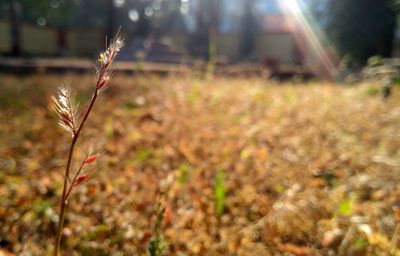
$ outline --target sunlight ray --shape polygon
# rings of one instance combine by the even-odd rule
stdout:
[[[280,2],[284,12],[287,17],[293,24],[295,33],[295,37],[303,52],[310,51],[311,56],[317,59],[315,60],[310,59],[306,60],[315,73],[316,72],[325,77],[332,78],[335,71],[336,54],[334,49],[327,39],[326,36],[312,15],[308,7],[303,0],[283,0]]]

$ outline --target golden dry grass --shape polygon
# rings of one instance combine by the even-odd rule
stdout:
[[[280,85],[259,79],[219,79],[204,81],[189,77],[130,77],[117,75],[107,91],[97,103],[87,126],[86,140],[101,138],[96,145],[107,150],[94,169],[96,177],[74,195],[66,217],[65,244],[67,255],[142,255],[146,253],[153,223],[158,184],[170,174],[177,176],[168,196],[168,220],[163,227],[166,245],[165,255],[328,255],[329,251],[344,255],[374,255],[384,252],[398,254],[396,241],[391,242],[397,223],[395,214],[400,188],[400,135],[400,97],[398,91],[386,102],[374,94],[377,86],[373,83],[346,88],[327,83],[291,84]],[[2,75],[0,79],[0,170],[0,247],[17,255],[29,252],[33,255],[47,255],[52,248],[59,194],[61,190],[68,136],[57,125],[57,118],[51,109],[49,96],[64,79],[68,78],[79,92],[78,97],[84,103],[93,82],[90,76],[52,76],[38,75],[20,78]],[[215,177],[218,170],[224,174],[224,211],[219,218],[216,212]],[[84,157],[86,145],[82,143],[76,158]]]

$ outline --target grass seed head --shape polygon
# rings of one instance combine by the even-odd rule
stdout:
[[[97,155],[92,155],[88,157],[84,160],[85,165],[86,164],[90,164],[96,161],[98,157]]]
[[[73,185],[73,186],[77,186],[80,185],[80,184],[88,179],[90,175],[91,174],[87,173],[85,174],[81,174],[76,180]]]
[[[111,42],[107,49],[99,54],[98,60],[100,64],[97,68],[98,81],[96,87],[96,91],[100,92],[104,90],[107,84],[110,79],[112,72],[112,64],[115,58],[120,50],[124,45],[124,44],[123,40],[119,37],[116,38],[116,39]]]
[[[65,85],[59,88],[59,92],[57,96],[52,96],[51,98],[54,104],[54,108],[60,119],[59,122],[60,126],[64,128],[65,130],[69,132],[74,136],[77,128],[77,119],[79,114],[78,111],[78,105],[75,101],[74,96],[75,96],[71,89],[69,85]]]

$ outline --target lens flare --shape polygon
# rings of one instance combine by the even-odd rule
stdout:
[[[301,51],[306,56],[306,63],[312,70],[316,74],[326,78],[332,78],[335,71],[335,64],[337,61],[336,53],[333,47],[329,43],[325,35],[320,26],[315,20],[310,11],[309,6],[305,4],[303,0],[282,0],[280,3],[285,16],[290,22],[294,24],[294,34],[297,45],[299,46]]]

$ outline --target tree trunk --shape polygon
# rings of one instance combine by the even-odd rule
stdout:
[[[11,55],[14,56],[20,56],[21,54],[21,46],[20,25],[20,6],[17,0],[9,0],[10,10],[11,38]]]
[[[209,45],[210,47],[210,36],[214,36],[217,32],[218,28],[219,10],[219,0],[202,0],[198,2],[196,17],[197,26],[195,34],[191,38],[191,42],[190,47],[192,50],[192,54],[203,57],[208,61],[210,58]]]
[[[246,59],[251,58],[252,53],[253,55],[255,41],[256,31],[256,23],[254,15],[252,10],[253,10],[255,2],[254,0],[246,0],[244,4],[244,14],[242,18],[242,26],[240,48],[240,52],[241,58]]]
[[[107,15],[106,34],[108,40],[109,40],[115,36],[115,25],[116,13],[114,4],[114,0],[107,0]]]

